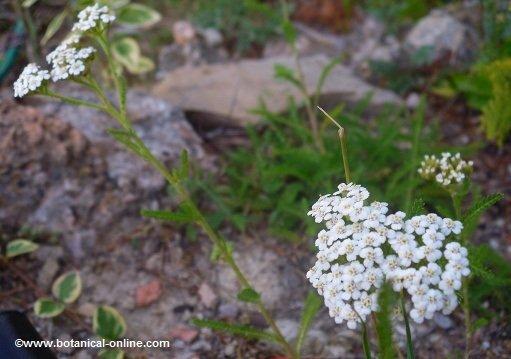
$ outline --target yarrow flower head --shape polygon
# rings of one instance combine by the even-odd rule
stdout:
[[[90,58],[95,51],[95,49],[91,47],[79,48],[75,47],[71,41],[67,40],[58,46],[54,51],[47,55],[46,60],[51,66],[52,64],[51,77],[54,82],[59,80],[66,79],[71,76],[77,76],[85,72],[86,66],[85,61]]]
[[[330,314],[337,323],[346,322],[349,328],[354,329],[361,320],[365,320],[370,313],[378,310],[377,299],[379,290],[385,281],[390,282],[394,291],[404,291],[409,294],[412,305],[410,315],[414,321],[421,323],[425,318],[430,319],[437,310],[447,314],[453,311],[457,305],[456,291],[460,289],[462,278],[470,273],[466,249],[456,242],[450,241],[446,238],[452,234],[459,234],[462,229],[462,223],[446,218],[442,218],[435,214],[421,215],[407,219],[404,212],[389,213],[388,204],[381,202],[365,203],[370,194],[365,188],[359,185],[342,183],[338,187],[338,191],[319,198],[307,215],[313,216],[317,223],[324,222],[326,227],[318,233],[316,244],[318,250],[316,263],[307,273],[307,277],[311,283],[323,297]]]
[[[33,63],[29,63],[24,69],[17,80],[15,81],[13,86],[14,90],[14,97],[22,97],[31,92],[35,91],[43,85],[46,81],[50,79],[50,75],[48,71],[40,69],[39,66]]]
[[[418,169],[418,173],[426,180],[434,180],[443,186],[447,186],[460,183],[472,172],[473,165],[472,161],[466,161],[462,159],[459,153],[453,154],[446,152],[444,152],[439,159],[434,155],[426,155],[421,163],[421,167]]]
[[[87,7],[81,11],[78,15],[78,22],[75,23],[71,31],[80,31],[84,32],[97,27],[102,24],[107,24],[114,21],[115,17],[106,6],[100,7],[100,5],[96,3],[96,4]]]
[[[78,15],[78,21],[76,22],[70,35],[45,58],[51,67],[51,71],[41,69],[35,64],[28,64],[14,84],[14,97],[22,97],[31,92],[35,91],[51,78],[54,82],[76,76],[82,76],[86,71],[88,62],[96,50],[92,47],[85,47],[81,48],[78,46],[83,32],[109,23],[116,19],[115,17],[106,6],[101,7],[97,4],[84,9]]]

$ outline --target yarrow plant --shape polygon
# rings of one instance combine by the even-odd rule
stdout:
[[[450,234],[459,234],[463,227],[461,222],[439,217],[435,214],[421,215],[407,219],[404,212],[389,213],[388,203],[379,202],[365,203],[370,195],[367,189],[359,185],[341,183],[335,193],[320,197],[308,214],[313,217],[317,223],[324,222],[327,228],[320,231],[315,243],[318,250],[316,264],[307,272],[307,278],[323,297],[331,315],[337,323],[345,322],[349,328],[354,329],[372,313],[378,310],[377,303],[378,290],[387,279],[396,292],[406,291],[411,299],[413,307],[410,313],[415,322],[422,323],[424,319],[430,319],[437,310],[449,315],[458,305],[456,293],[461,287],[461,280],[470,274],[466,249],[450,238]]]
[[[418,169],[418,173],[426,180],[434,180],[442,186],[448,186],[452,184],[458,184],[463,182],[472,171],[473,167],[473,161],[466,161],[462,159],[460,153],[453,155],[448,152],[442,153],[440,158],[438,158],[434,155],[426,155],[421,163],[421,167]]]
[[[200,320],[195,324],[248,336],[272,341],[281,345],[283,351],[289,358],[298,358],[300,349],[292,346],[284,336],[262,301],[260,294],[255,291],[245,275],[238,266],[234,258],[232,245],[220,234],[215,231],[192,199],[183,183],[188,178],[188,157],[185,151],[181,159],[181,166],[170,171],[166,165],[153,154],[134,129],[126,110],[126,82],[123,76],[121,63],[112,54],[112,43],[108,37],[108,27],[116,18],[106,6],[101,7],[97,4],[83,9],[78,15],[78,20],[65,40],[50,53],[46,59],[52,70],[41,69],[35,64],[28,64],[14,85],[14,97],[21,97],[31,94],[43,95],[55,98],[74,105],[90,107],[104,112],[117,121],[119,127],[108,130],[109,134],[126,148],[147,162],[162,175],[174,189],[180,200],[179,208],[175,212],[163,211],[142,211],[144,215],[151,218],[190,222],[194,223],[201,228],[213,243],[215,258],[222,260],[233,269],[242,289],[238,296],[240,300],[253,303],[266,320],[271,330],[269,333],[255,328],[208,320]],[[67,96],[50,90],[50,83],[68,79],[95,94],[98,101],[93,102]],[[94,77],[91,64],[98,58],[106,60],[109,77],[117,93],[117,101],[112,101],[101,85]],[[297,341],[302,342],[304,333]],[[87,41],[90,46],[83,46]]]

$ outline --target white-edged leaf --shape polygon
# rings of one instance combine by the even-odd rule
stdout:
[[[38,248],[37,244],[31,241],[24,239],[16,239],[9,242],[6,247],[6,256],[9,258],[15,257],[20,255],[29,253],[34,251]]]
[[[38,0],[24,0],[22,4],[22,5],[24,8],[28,8],[35,4]]]
[[[109,340],[117,340],[125,334],[126,330],[126,324],[124,319],[120,313],[114,308],[109,306],[99,306],[95,311],[93,317],[93,330],[95,334],[102,338]]]
[[[117,20],[121,23],[132,26],[139,27],[148,27],[153,25],[161,20],[161,15],[155,10],[145,5],[139,4],[129,4],[124,7],[120,9],[117,16]]]
[[[53,300],[53,299],[44,297],[46,298],[39,298],[34,304],[34,311],[37,316],[43,318],[51,318],[56,316],[62,313],[65,308],[64,304]]]
[[[150,59],[146,57],[141,56],[136,64],[132,65],[126,65],[126,68],[130,73],[135,74],[141,74],[149,72],[153,70],[154,70],[155,66],[154,62]]]
[[[111,47],[112,53],[116,60],[124,66],[127,67],[135,66],[139,63],[141,56],[140,48],[136,40],[130,37],[123,37],[113,42]]]
[[[68,304],[74,302],[80,296],[82,288],[82,283],[80,275],[77,271],[72,271],[65,273],[57,278],[52,287],[52,292],[54,296],[64,303]]]

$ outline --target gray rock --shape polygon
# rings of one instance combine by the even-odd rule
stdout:
[[[440,313],[436,313],[433,318],[435,323],[440,327],[443,329],[448,329],[452,328],[454,324],[452,320],[447,316]]]
[[[60,267],[57,261],[52,258],[48,258],[44,263],[38,273],[37,278],[37,282],[41,288],[48,290],[50,287]]]
[[[419,51],[425,51],[426,61],[433,62],[443,60],[453,63],[470,60],[474,56],[477,49],[477,37],[474,31],[443,10],[433,10],[431,13],[422,19],[410,30],[405,39],[405,49],[409,54],[413,54]]]
[[[295,63],[292,57],[278,57],[258,60],[246,60],[235,63],[222,64],[180,68],[167,74],[163,80],[156,86],[153,92],[156,96],[166,99],[184,109],[189,110],[208,113],[243,124],[258,121],[258,116],[249,112],[258,107],[262,99],[270,111],[281,112],[286,110],[290,96],[298,100],[302,98],[298,90],[290,84],[275,80],[274,71],[276,65],[283,65],[295,69]],[[340,102],[354,103],[362,99],[372,92],[371,103],[374,107],[389,103],[400,104],[401,100],[397,95],[389,91],[376,88],[355,76],[348,68],[338,64],[333,69],[324,84],[321,95],[322,103],[325,106],[336,104]],[[331,59],[323,55],[315,55],[302,58],[301,62],[308,91],[312,95],[322,71]]]
[[[261,294],[263,302],[269,309],[284,308],[289,311],[294,309],[292,299],[300,298],[299,291],[305,292],[306,288],[304,285],[304,276],[301,277],[292,265],[282,260],[281,256],[274,252],[263,247],[250,243],[238,243],[233,254],[239,266],[257,291]],[[223,296],[225,302],[232,301],[232,293],[238,293],[241,289],[236,277],[230,267],[223,265],[218,267],[218,278],[219,294]],[[301,294],[305,297],[304,293]]]
[[[223,303],[225,304],[221,304],[218,308],[218,316],[223,319],[231,319],[229,320],[235,319],[238,315],[239,313],[239,309],[237,305],[229,303]]]

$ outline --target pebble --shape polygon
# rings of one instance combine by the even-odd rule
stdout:
[[[170,331],[170,337],[175,338],[173,339],[178,339],[186,343],[190,343],[194,341],[197,337],[199,333],[198,330],[194,329],[183,324],[180,324],[176,326]]]
[[[136,289],[136,306],[145,306],[149,305],[158,300],[162,293],[162,288],[160,280],[154,278],[154,280],[144,285],[140,286]]]
[[[436,313],[433,318],[435,323],[440,327],[443,329],[449,329],[453,327],[453,321],[448,317],[442,314],[438,313]]]
[[[215,305],[217,301],[217,297],[212,288],[205,282],[203,282],[200,286],[198,292],[198,294],[202,303],[208,308],[213,308]]]
[[[239,308],[236,305],[228,303],[224,303],[219,306],[218,310],[218,314],[219,318],[226,319],[234,319],[238,316],[239,312]]]

